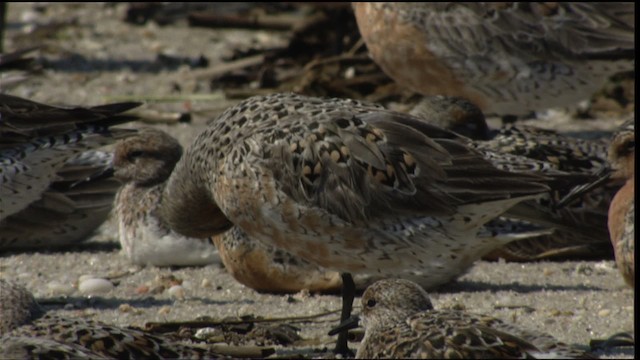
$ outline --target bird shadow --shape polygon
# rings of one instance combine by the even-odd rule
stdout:
[[[504,284],[500,284],[477,281],[467,281],[463,280],[443,285],[434,289],[435,292],[440,293],[482,292],[487,291],[491,292],[508,291],[512,291],[525,294],[546,291],[580,291],[584,292],[597,291],[606,291],[606,289],[600,287],[581,284],[571,285],[532,284],[523,284],[516,282]]]
[[[147,309],[171,305],[177,300],[169,299],[158,299],[151,296],[145,296],[137,298],[119,298],[94,296],[90,297],[73,296],[71,297],[39,298],[35,300],[46,310],[53,310],[63,308],[70,310],[97,309],[102,310],[115,310],[126,304],[134,308]],[[196,301],[206,305],[216,306],[220,306],[232,304],[242,305],[256,303],[251,300],[245,300],[221,301],[208,298],[196,297],[189,297],[186,301]]]
[[[44,244],[40,247],[36,249],[32,248],[27,249],[13,248],[0,250],[0,257],[6,256],[17,255],[27,253],[53,254],[57,253],[78,252],[101,253],[106,253],[120,250],[120,245],[117,241],[101,242],[91,242],[85,242],[74,244],[68,244],[51,247],[47,247]]]
[[[138,73],[158,73],[162,71],[174,71],[185,65],[191,68],[204,68],[209,66],[209,60],[202,56],[198,57],[187,57],[159,54],[153,59],[118,59],[110,58],[102,59],[90,58],[77,53],[73,53],[59,59],[55,59],[41,58],[40,60],[45,68],[53,69],[60,72],[88,73],[105,72],[116,72],[124,70],[128,70]]]

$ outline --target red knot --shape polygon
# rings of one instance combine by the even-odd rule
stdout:
[[[287,251],[316,265],[345,273],[366,273],[388,276],[400,274],[408,269],[421,269],[433,285],[450,281],[466,271],[476,260],[501,244],[477,237],[483,225],[520,202],[537,197],[549,190],[542,176],[523,172],[518,173],[501,170],[468,144],[468,139],[409,115],[386,110],[380,106],[348,99],[322,99],[290,94],[275,94],[250,98],[228,109],[208,125],[197,137],[178,162],[165,187],[159,212],[172,229],[189,236],[213,236],[226,230],[233,224],[254,239]]]
[[[635,192],[634,188],[635,172],[635,120],[631,119],[623,124],[619,131],[614,136],[609,149],[609,159],[614,172],[611,177],[621,179],[626,182],[617,192],[610,205],[608,216],[608,226],[618,268],[626,283],[634,289],[635,279],[635,259],[634,255],[635,243]]]
[[[5,358],[51,359],[111,359],[116,358],[139,359],[196,358],[219,358],[220,356],[207,349],[171,341],[167,338],[131,328],[111,326],[97,321],[69,318],[44,314],[30,292],[22,286],[0,278],[0,357]]]
[[[551,184],[552,191],[549,196],[527,202],[533,216],[524,219],[556,229],[552,234],[510,243],[490,255],[494,257],[501,257],[516,261],[527,261],[548,258],[607,258],[611,256],[606,229],[607,209],[615,190],[614,186],[605,186],[584,196],[578,201],[572,202],[569,206],[557,207],[558,201],[570,192],[574,186],[580,186],[590,182],[607,167],[606,152],[609,141],[605,139],[583,139],[565,136],[554,131],[527,126],[507,125],[496,131],[490,140],[476,142],[478,149],[489,149],[495,152],[520,156],[539,161],[549,165],[551,169],[567,173],[569,178],[574,178],[569,187],[566,183]]]
[[[365,291],[361,299],[362,311],[360,318],[365,330],[365,335],[357,351],[356,358],[444,358],[448,359],[471,358],[594,358],[589,354],[559,342],[549,335],[522,329],[493,317],[456,310],[435,310],[428,295],[419,285],[406,280],[392,279],[377,281]],[[357,322],[355,318],[342,326],[354,327]]]
[[[605,3],[566,2],[542,3],[513,2],[507,3],[393,3],[358,3],[353,5],[360,32],[374,61],[399,84],[424,95],[444,95],[464,97],[479,105],[485,113],[501,115],[522,115],[552,107],[567,106],[588,98],[601,87],[610,76],[620,72],[634,70],[635,46],[635,4],[611,2]]]
[[[115,201],[115,211],[117,216],[119,229],[119,239],[124,253],[132,263],[142,265],[167,266],[192,266],[203,265],[219,262],[219,257],[215,246],[209,238],[197,238],[184,236],[171,230],[157,214],[165,182],[182,154],[182,148],[178,141],[162,131],[151,128],[138,129],[136,135],[120,141],[115,145],[113,165],[115,171],[114,176],[125,184],[118,191]]]
[[[172,231],[157,214],[166,180],[182,154],[182,147],[173,137],[159,130],[151,128],[140,128],[137,134],[116,143],[114,161],[115,177],[126,183],[117,195],[115,208],[119,223],[120,241],[125,254],[134,263],[162,266],[175,265],[200,265],[212,262],[217,256],[216,247],[227,271],[239,282],[258,291],[277,293],[295,293],[305,289],[311,292],[335,292],[341,288],[340,273],[319,267],[287,252],[251,239],[237,227],[213,237],[214,246],[208,239],[187,237]],[[359,285],[364,283],[358,278]]]
[[[66,245],[82,241],[106,219],[119,185],[111,176],[111,155],[93,149],[112,143],[115,139],[130,135],[132,130],[112,128],[112,126],[136,119],[121,113],[139,105],[135,103],[120,103],[91,107],[55,107],[0,93],[0,250],[10,249],[40,248]]]
[[[532,224],[523,224],[518,221],[509,223],[501,220],[496,224],[492,221],[486,226],[495,228],[521,226],[528,228],[535,224],[556,229],[552,233],[511,242],[493,251],[485,257],[491,259],[502,258],[512,261],[528,261],[549,258],[600,258],[613,256],[606,227],[608,206],[616,190],[615,186],[602,187],[583,196],[581,200],[572,202],[570,206],[556,207],[557,201],[571,191],[573,186],[591,182],[598,173],[607,167],[607,157],[608,139],[587,139],[565,136],[555,131],[533,127],[509,124],[497,129],[490,129],[483,114],[477,106],[462,98],[441,96],[426,96],[410,113],[440,126],[472,138],[476,149],[501,154],[497,167],[505,159],[510,159],[506,169],[513,171],[533,170],[565,172],[573,180],[569,183],[550,184],[553,190],[550,196],[527,202],[529,215],[524,218]]]

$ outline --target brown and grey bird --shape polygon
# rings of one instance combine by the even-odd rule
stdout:
[[[134,328],[112,326],[96,321],[70,318],[45,314],[30,292],[21,285],[0,279],[0,357],[10,359],[112,359],[116,358],[137,359],[200,358],[220,358],[214,352],[198,346],[184,344]]]
[[[426,96],[409,113],[438,125],[466,136],[474,140],[473,146],[479,150],[502,154],[502,158],[515,157],[521,160],[509,160],[506,168],[516,171],[515,164],[526,167],[545,169],[549,171],[561,171],[574,178],[571,185],[579,186],[592,182],[607,165],[608,139],[584,139],[566,136],[555,131],[529,126],[507,124],[498,129],[490,129],[481,110],[469,101],[458,97],[436,96]],[[511,242],[484,257],[494,259],[499,257],[512,261],[527,261],[554,258],[608,258],[612,256],[606,229],[608,207],[616,189],[615,185],[604,186],[568,206],[556,207],[556,202],[572,191],[573,187],[566,184],[551,185],[553,191],[547,196],[534,201],[528,201],[525,218],[529,223],[556,229],[552,233]]]
[[[547,192],[546,178],[533,173],[501,171],[486,158],[490,152],[481,153],[468,144],[468,139],[409,115],[386,110],[380,106],[347,99],[322,99],[290,94],[276,94],[250,98],[230,108],[209,123],[179,160],[165,187],[159,212],[172,229],[186,235],[200,237],[217,235],[235,224],[251,238],[285,250],[314,264],[344,273],[367,273],[388,276],[400,274],[409,269],[421,269],[432,286],[450,281],[465,272],[476,260],[502,243],[477,236],[485,224],[524,200],[535,198]],[[348,290],[353,288],[352,278],[345,275]],[[344,306],[351,306],[347,298]]]
[[[138,103],[120,103],[91,107],[55,107],[0,93],[0,250],[53,247],[71,244],[81,241],[105,220],[119,184],[110,176],[112,172],[110,155],[95,149],[131,134],[132,130],[112,128],[112,126],[131,121],[136,118],[122,113],[139,105]]]
[[[360,32],[374,61],[400,85],[425,95],[444,95],[464,97],[479,105],[485,113],[501,115],[520,115],[553,107],[566,107],[591,97],[613,74],[634,70],[635,48],[635,4],[631,2],[558,2],[548,3],[514,2],[505,3],[405,2],[364,3],[355,1],[353,7]]]
[[[445,359],[476,358],[531,358],[595,358],[588,353],[560,342],[549,335],[535,331],[525,330],[489,316],[469,313],[459,310],[435,310],[428,295],[418,284],[405,280],[391,279],[376,282],[365,291],[361,299],[362,307],[360,319],[365,329],[365,335],[357,351],[356,358],[373,359],[384,358]],[[356,327],[357,317],[341,325],[348,328]]]
[[[243,231],[236,227],[213,237],[213,243],[207,239],[183,236],[169,229],[158,213],[166,180],[182,154],[182,148],[176,140],[162,131],[151,128],[141,128],[136,135],[118,142],[115,148],[115,176],[125,183],[116,197],[115,207],[119,225],[120,241],[125,254],[133,263],[159,265],[199,265],[211,262],[218,257],[216,249],[228,272],[241,283],[258,291],[277,293],[295,293],[304,289],[314,292],[335,292],[341,288],[340,274],[320,267],[284,251],[249,238]]]
[[[136,135],[120,141],[115,146],[113,164],[116,178],[124,183],[115,197],[115,212],[118,220],[119,240],[124,253],[132,263],[142,265],[167,266],[191,266],[204,265],[219,262],[219,256],[214,243],[208,238],[187,237],[172,231],[158,214],[159,207],[165,182],[182,154],[182,148],[178,141],[162,131],[151,128],[138,129]]]
[[[608,226],[618,268],[626,283],[633,288],[635,287],[635,182],[635,119],[631,119],[623,124],[613,138],[609,151],[609,161],[614,172],[611,177],[622,179],[625,183],[617,192],[611,203],[608,214]]]
[[[553,186],[549,196],[528,202],[521,207],[527,206],[531,216],[524,219],[556,229],[552,234],[513,242],[506,245],[489,256],[519,261],[525,261],[549,258],[609,258],[611,254],[606,228],[608,206],[615,192],[615,187],[611,185],[605,186],[582,197],[579,201],[575,201],[568,206],[558,207],[557,203],[572,190],[573,186]],[[475,142],[477,149],[486,150],[523,157],[544,162],[553,169],[575,176],[574,186],[581,186],[592,181],[608,166],[606,153],[609,141],[605,139],[584,139],[566,136],[555,131],[541,129],[529,126],[506,125],[497,131],[490,140]]]

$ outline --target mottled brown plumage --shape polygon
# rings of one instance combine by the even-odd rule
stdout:
[[[524,171],[563,172],[565,180],[550,184],[552,191],[549,195],[534,201],[528,201],[518,206],[520,215],[529,222],[554,229],[552,233],[511,242],[489,253],[485,258],[491,259],[502,258],[512,261],[528,261],[553,258],[609,258],[613,256],[606,227],[608,206],[616,190],[615,183],[603,187],[586,195],[579,200],[571,202],[570,206],[556,207],[557,200],[563,197],[575,187],[591,182],[607,165],[607,150],[610,141],[606,139],[583,139],[566,136],[554,131],[535,127],[509,124],[495,130],[489,128],[480,109],[470,102],[460,98],[440,96],[430,96],[424,98],[410,113],[431,122],[436,121],[438,125],[465,135],[475,140],[473,146],[478,150],[498,154],[498,158],[490,156],[495,165],[511,171]],[[515,215],[511,209],[506,215]]]
[[[202,347],[178,343],[167,338],[131,328],[113,326],[95,321],[48,315],[42,316],[43,312],[35,301],[31,293],[23,287],[0,278],[0,358],[52,359],[101,359],[105,358],[150,359],[185,358],[219,358],[217,354]]]
[[[173,229],[191,235],[218,233],[225,220],[236,225],[250,237],[286,250],[292,254],[329,269],[358,273],[398,274],[409,268],[418,268],[431,278],[431,285],[446,282],[462,273],[478,258],[500,244],[476,240],[476,235],[485,223],[519,202],[547,190],[541,178],[534,175],[499,170],[480,153],[468,146],[466,138],[429,124],[417,118],[353,100],[311,98],[290,94],[276,94],[246,100],[224,112],[201,133],[177,164],[164,192],[161,213]]]
[[[626,283],[633,288],[635,287],[635,257],[634,253],[635,247],[635,156],[635,120],[631,119],[623,124],[613,139],[609,151],[609,159],[614,172],[613,177],[621,179],[625,181],[624,185],[619,189],[610,205],[609,212],[608,226],[618,268]]]
[[[588,98],[614,73],[634,70],[635,46],[635,4],[612,2],[605,3],[575,2],[535,3],[524,2],[492,3],[417,2],[409,3],[383,3],[354,3],[354,11],[361,34],[374,61],[401,86],[426,95],[444,95],[464,97],[479,105],[485,113],[504,115],[519,115],[552,107],[567,106]]]
[[[107,218],[118,184],[110,176],[110,158],[107,154],[92,150],[131,134],[131,130],[112,128],[112,126],[136,119],[121,113],[140,105],[136,103],[120,103],[89,107],[64,108],[51,106],[0,93],[0,250],[50,247],[66,245],[81,241]]]
[[[365,335],[358,349],[356,358],[591,358],[590,355],[559,342],[549,335],[520,329],[490,316],[472,314],[456,310],[435,310],[426,292],[416,284],[409,281],[392,279],[379,281],[370,286],[363,294],[361,321],[365,329]]]
[[[114,152],[114,161],[115,177],[124,183],[118,192],[115,201],[115,209],[118,220],[119,238],[124,253],[133,264],[163,266],[189,266],[209,264],[220,261],[215,246],[209,238],[187,237],[172,231],[158,213],[165,182],[182,154],[182,148],[176,140],[164,132],[151,128],[141,128],[136,135],[123,140],[117,143]]]

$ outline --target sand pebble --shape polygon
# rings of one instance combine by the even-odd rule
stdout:
[[[82,294],[90,295],[94,295],[107,293],[111,291],[115,286],[108,280],[100,278],[85,278],[79,282],[78,289]]]
[[[149,286],[145,285],[139,285],[135,290],[136,293],[139,294],[145,294],[149,292],[150,290]]]
[[[611,311],[610,309],[603,309],[599,311],[598,314],[599,317],[606,317],[610,315]]]
[[[204,278],[201,283],[200,286],[202,288],[208,288],[212,287],[212,284],[210,280],[206,278]]]
[[[99,278],[101,277],[91,274],[87,274],[79,276],[78,281],[78,283],[80,283],[89,279],[94,279]]]
[[[198,329],[194,335],[195,338],[202,340],[206,340],[224,335],[222,331],[220,329],[211,327],[204,327],[206,328],[202,328]]]
[[[70,284],[66,283],[62,283],[54,280],[54,281],[49,282],[47,285],[48,293],[54,296],[66,296],[70,295],[75,292],[75,288]]]
[[[182,300],[185,298],[185,291],[183,286],[179,285],[173,285],[175,286],[171,286],[168,290],[169,295],[174,298]]]

